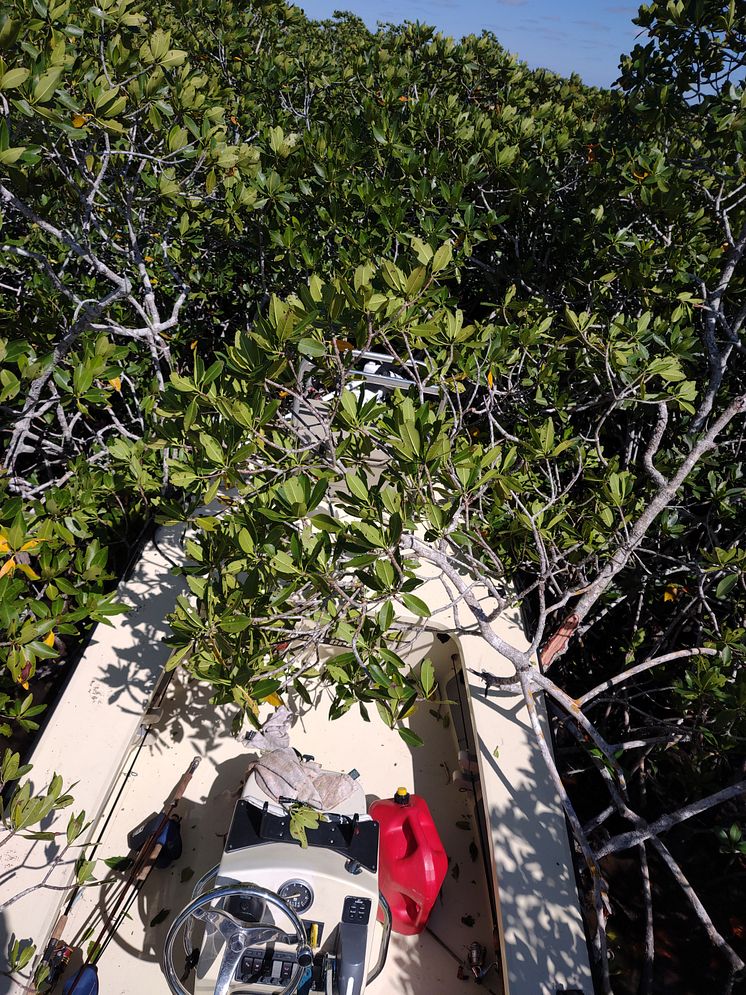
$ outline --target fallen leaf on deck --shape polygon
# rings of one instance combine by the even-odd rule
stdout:
[[[111,857],[104,860],[105,865],[115,871],[123,871],[132,866],[133,860],[128,856],[114,856],[116,857]]]
[[[150,922],[150,927],[154,927],[158,925],[166,920],[170,913],[170,909],[166,908],[162,908]]]

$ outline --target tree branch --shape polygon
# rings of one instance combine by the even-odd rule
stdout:
[[[672,813],[666,815],[649,824],[641,823],[635,829],[611,838],[595,853],[598,859],[650,840],[678,824],[728,800],[746,793],[746,781],[741,781],[715,793],[683,807]]]

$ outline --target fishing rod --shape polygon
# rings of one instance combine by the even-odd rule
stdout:
[[[50,934],[42,960],[50,969],[50,976],[53,985],[68,962],[73,949],[72,945],[61,943],[62,936],[73,906],[80,896],[82,885],[77,884]],[[107,828],[116,810],[117,805],[126,787],[152,727],[148,725],[134,753],[134,756],[114,798],[110,803],[108,812],[99,829],[95,841],[91,843],[87,858],[91,859],[101,844]],[[32,984],[24,990],[31,995],[36,992],[36,987]]]
[[[132,893],[129,899],[125,904],[116,922],[112,923],[107,936],[100,948],[95,953],[95,961],[99,960],[129,914],[158,858],[162,845],[159,841],[154,847],[151,856],[138,875],[133,887]]]
[[[50,967],[50,979],[53,985],[69,961],[74,945],[61,943],[62,936],[73,906],[80,896],[83,885],[77,884],[50,934],[41,963]],[[87,858],[91,859],[103,841],[104,835],[115,812],[117,805],[129,783],[130,778],[153,727],[149,723],[145,728],[129,766],[113,799],[108,803],[108,811],[88,852]],[[158,683],[151,700],[150,709],[161,704],[173,677],[173,672],[169,672]],[[31,980],[24,990],[25,995],[35,995],[36,987]]]
[[[96,841],[88,855],[89,859],[101,843],[106,829],[116,810],[117,805],[127,786],[136,765],[141,752],[154,727],[153,724],[147,724],[140,741],[136,748],[135,755],[114,799],[110,804],[109,809]],[[157,685],[148,708],[148,712],[161,705],[171,682],[174,671],[165,674]],[[93,922],[89,920],[80,927],[80,934],[87,930],[92,932],[97,919],[102,919],[101,912],[97,917],[94,912],[92,916]],[[64,914],[66,919],[82,887],[79,885],[75,888]],[[141,850],[142,844],[130,843],[130,850]],[[121,880],[117,883],[120,887],[126,887],[126,880]]]
[[[182,797],[200,761],[200,757],[195,757],[177,785],[162,811],[157,822],[138,851],[133,864],[112,908],[108,923],[104,923],[96,940],[90,947],[90,953],[79,970],[64,986],[62,995],[98,995],[99,990],[96,963],[124,920],[164,847],[169,823],[174,809]],[[130,889],[134,889],[129,902],[124,904]]]

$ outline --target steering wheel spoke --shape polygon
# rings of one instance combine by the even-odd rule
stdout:
[[[247,945],[241,932],[236,932],[226,941],[224,954],[221,963],[215,988],[214,995],[229,995],[230,988]]]
[[[238,931],[242,929],[242,924],[229,913],[222,908],[199,908],[193,913],[193,917],[202,923],[208,936],[218,932],[227,940]]]

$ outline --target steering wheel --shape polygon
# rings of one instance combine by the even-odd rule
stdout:
[[[276,989],[279,995],[292,995],[296,990],[304,974],[304,969],[313,963],[313,953],[308,943],[304,925],[293,909],[275,893],[254,884],[239,883],[219,887],[198,896],[190,901],[173,921],[166,938],[164,948],[164,972],[172,995],[191,995],[183,985],[175,969],[173,956],[176,939],[180,930],[190,919],[195,918],[205,927],[206,935],[220,934],[224,942],[224,952],[214,991],[216,995],[228,995],[238,967],[246,950],[254,944],[265,944],[273,939],[290,944],[295,943],[297,968],[283,989]],[[222,908],[206,908],[216,901],[235,896],[258,899],[272,905],[290,921],[296,933],[289,934],[273,924],[246,925]]]

